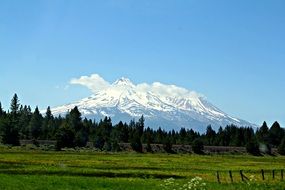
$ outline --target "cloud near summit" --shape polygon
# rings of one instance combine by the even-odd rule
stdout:
[[[170,97],[182,97],[186,98],[199,97],[205,98],[202,94],[196,93],[198,92],[187,90],[186,88],[175,86],[177,85],[172,85],[164,84],[159,82],[155,82],[151,84],[146,83],[134,84],[132,83],[133,88],[136,88],[136,91],[141,92],[150,92],[161,96]],[[101,76],[97,74],[93,74],[89,76],[82,76],[78,78],[74,78],[70,80],[70,84],[72,84],[81,85],[86,87],[91,90],[94,94],[98,92],[99,91],[107,89],[113,86],[112,85],[112,84],[101,77]]]
[[[110,86],[109,82],[108,82],[101,77],[101,76],[97,74],[93,74],[90,76],[80,76],[82,77],[75,79],[77,78],[71,79],[70,84],[76,84],[84,86],[91,90],[94,94],[95,93],[99,91],[103,90],[109,87]]]

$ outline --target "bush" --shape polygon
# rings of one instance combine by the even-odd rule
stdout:
[[[112,145],[109,141],[105,141],[103,148],[103,150],[107,151],[111,151],[112,149]]]
[[[82,130],[78,132],[77,132],[75,136],[75,145],[79,147],[85,147],[87,145],[88,139],[88,133]]]
[[[153,151],[150,143],[148,142],[146,147],[146,151],[152,153],[153,153]]]
[[[174,153],[174,151],[172,149],[172,144],[169,138],[166,138],[163,144],[163,149],[168,153]]]
[[[119,143],[117,141],[113,141],[115,142],[112,142],[112,150],[113,152],[117,152],[121,151],[121,149]]]
[[[142,143],[139,141],[133,141],[132,143],[131,141],[131,146],[133,150],[139,153],[142,153],[143,152]]]
[[[259,144],[255,141],[249,141],[251,142],[247,143],[246,147],[246,151],[250,154],[257,156],[261,155],[260,154]]]
[[[204,144],[203,143],[200,139],[195,139],[192,144],[192,151],[197,154],[203,154],[204,152],[203,153],[204,148]]]

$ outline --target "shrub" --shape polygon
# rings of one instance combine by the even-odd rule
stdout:
[[[172,149],[172,144],[169,138],[166,138],[163,144],[163,149],[168,153],[174,153],[174,151]]]
[[[250,154],[257,156],[261,155],[260,154],[259,144],[255,141],[250,141],[250,142],[246,144],[246,151]]]
[[[119,143],[117,141],[113,141],[115,142],[112,142],[112,150],[113,152],[117,152],[121,151],[121,149]]]
[[[199,139],[195,139],[192,144],[192,151],[197,154],[203,154],[204,146],[203,142]]]
[[[132,143],[131,141],[131,146],[134,151],[141,153],[143,152],[142,147],[142,143],[139,141],[133,141]]]
[[[150,143],[148,142],[146,147],[146,151],[152,153],[153,151]]]

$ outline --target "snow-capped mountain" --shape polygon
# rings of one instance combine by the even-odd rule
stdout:
[[[153,83],[152,85],[144,84],[135,85],[128,78],[122,78],[98,91],[91,96],[83,99],[77,102],[57,107],[52,109],[53,114],[58,115],[63,115],[77,105],[84,118],[85,117],[98,120],[106,116],[111,117],[114,123],[121,121],[128,122],[132,119],[136,119],[144,115],[146,121],[146,125],[155,128],[160,127],[167,130],[173,129],[178,130],[182,127],[189,128],[204,132],[205,128],[209,125],[216,129],[220,126],[225,126],[230,124],[234,124],[240,126],[252,126],[249,122],[232,117],[222,111],[210,103],[201,95],[173,85],[166,85],[159,83]]]

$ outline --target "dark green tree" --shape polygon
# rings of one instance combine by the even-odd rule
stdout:
[[[99,123],[97,128],[96,129],[95,143],[95,147],[100,149],[101,150],[111,150],[111,137],[110,139],[112,128],[112,123],[111,118],[105,117],[103,121],[101,120]]]
[[[42,130],[42,120],[43,120],[42,116],[39,111],[38,107],[37,106],[32,116],[31,120],[29,124],[30,134],[31,139],[36,140],[38,140],[41,134]]]
[[[14,94],[14,95],[11,101],[10,108],[10,119],[12,123],[12,127],[14,127],[16,131],[17,129],[18,131],[19,117],[20,105],[19,100],[17,94]]]
[[[48,105],[48,108],[47,108],[45,116],[43,120],[42,128],[41,139],[48,140],[52,138],[53,131],[55,130],[54,127],[54,118],[51,111],[50,107]]]
[[[119,142],[123,142],[124,138],[124,125],[122,121],[121,121],[116,125],[115,125],[112,131],[113,135],[114,136],[110,138],[114,139],[115,137],[115,139],[119,144]]]
[[[75,146],[82,147],[86,146],[87,143],[89,139],[88,138],[88,128],[85,128],[82,122],[81,114],[79,111],[77,106],[75,106],[66,117],[67,123],[68,124],[70,129],[74,132],[75,136],[75,142],[74,140]]]
[[[75,133],[75,145],[78,147],[85,147],[87,144],[89,138],[88,137],[88,131],[83,128],[83,129],[80,130]]]
[[[143,151],[142,143],[141,139],[143,134],[144,128],[144,120],[145,122],[143,115],[136,124],[135,127],[133,136],[131,140],[131,146],[134,151],[142,153]]]
[[[12,122],[11,122],[10,118],[6,117],[7,118],[2,118],[1,117],[0,122],[1,140],[3,144],[6,144],[16,146],[20,145],[19,139],[19,135],[18,130],[14,127]]]
[[[261,127],[257,130],[256,135],[257,138],[259,142],[266,144],[270,142],[268,142],[269,134],[269,129],[266,122],[264,121]]]
[[[170,138],[168,137],[166,137],[165,139],[164,137],[163,148],[167,153],[174,153],[174,151],[172,149],[172,143]]]
[[[269,140],[270,144],[271,144],[276,147],[280,144],[282,139],[283,139],[284,135],[284,129],[282,129],[277,121],[276,122],[275,121],[269,131]]]
[[[20,106],[19,101],[17,94],[14,94],[14,95],[11,101],[10,108],[10,112],[12,116],[16,117],[18,115]]]
[[[207,145],[213,145],[215,141],[216,133],[212,128],[211,125],[209,125],[206,130],[206,135],[205,135],[207,143]]]
[[[12,99],[11,102],[10,108],[10,112],[4,119],[2,115],[1,124],[0,130],[1,130],[2,143],[5,144],[15,145],[20,145],[19,138],[19,131],[18,127],[19,123],[19,106],[20,108],[19,100],[17,94],[15,94]]]
[[[283,139],[281,141],[280,145],[278,147],[278,153],[281,155],[285,155],[285,137],[283,137]]]
[[[63,148],[74,148],[75,146],[75,136],[74,132],[69,126],[67,123],[68,122],[63,122],[63,123],[59,128],[56,134],[56,148],[57,150],[61,150]]]
[[[143,135],[144,141],[147,145],[146,147],[146,151],[149,152],[153,152],[151,144],[152,144],[154,140],[153,137],[153,131],[148,127],[145,131]]]
[[[185,128],[181,128],[179,134],[179,141],[178,139],[179,144],[186,145],[187,143],[187,132]]]
[[[111,142],[111,149],[113,152],[117,152],[121,150],[119,143],[120,141],[121,135],[120,126],[122,125],[118,125],[112,129],[111,134],[111,138],[110,136]]]
[[[192,151],[197,154],[203,154],[204,146],[203,141],[200,139],[195,139],[192,144]]]
[[[190,144],[191,145],[195,139],[199,137],[200,135],[192,129],[191,129],[187,131],[187,140],[188,144]]]
[[[68,124],[70,128],[76,130],[74,131],[79,131],[82,127],[81,117],[81,113],[79,111],[77,106],[75,106],[66,117],[66,118],[68,122]]]
[[[19,129],[20,139],[29,139],[30,135],[29,130],[30,132],[29,128],[29,124],[32,116],[31,108],[30,107],[25,105],[21,110],[20,108],[19,119],[19,125],[18,123]]]
[[[257,156],[261,155],[260,154],[259,143],[255,140],[254,139],[250,141],[246,144],[246,151],[250,154]]]
[[[156,132],[155,135],[155,143],[160,144],[164,143],[163,142],[164,137],[164,133],[162,129],[160,128],[162,127],[159,127]]]
[[[0,116],[1,118],[4,114],[4,113],[1,102],[0,103]]]

